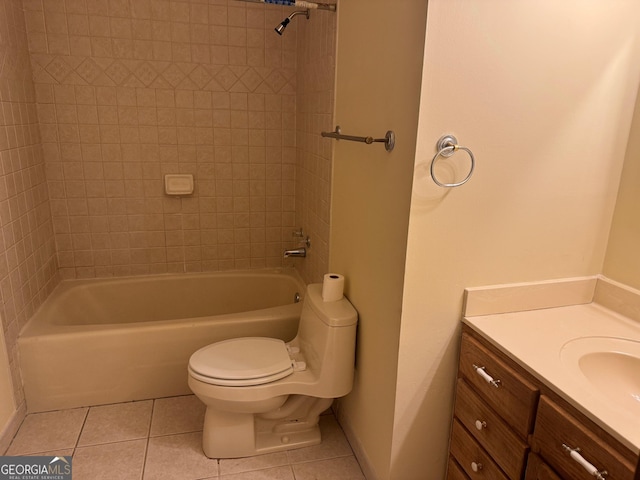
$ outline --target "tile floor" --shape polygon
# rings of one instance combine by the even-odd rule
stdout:
[[[204,415],[204,406],[194,395],[184,396],[33,414],[27,416],[5,455],[46,455],[73,456],[73,480],[189,480],[210,479],[233,480],[364,480],[365,478],[339,425],[331,414],[322,415],[320,422],[323,441],[320,445],[241,459],[208,459],[201,450],[201,438]]]

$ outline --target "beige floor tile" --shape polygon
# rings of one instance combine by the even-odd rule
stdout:
[[[218,475],[218,465],[217,460],[207,458],[202,451],[202,432],[191,433],[150,438],[149,443],[144,473],[144,480],[191,480],[214,477]]]
[[[21,455],[66,449],[75,447],[88,410],[87,408],[74,409],[32,414],[28,414],[7,451],[6,455]]]
[[[296,480],[366,480],[354,456],[336,458],[292,465]]]
[[[142,476],[147,439],[136,440],[77,448],[73,458],[72,466],[73,480],[140,480]]]
[[[296,480],[290,465],[277,467],[260,470],[252,470],[254,471],[219,476],[220,480]]]
[[[322,440],[321,444],[313,446],[290,450],[287,452],[289,460],[291,464],[299,463],[353,455],[351,448],[341,428],[333,416],[320,416],[320,425]]]
[[[203,430],[204,418],[206,407],[197,397],[193,395],[167,398],[155,400],[151,429],[151,436],[167,435],[174,434],[195,432]]]
[[[143,401],[91,407],[81,434],[78,445],[83,446],[100,444],[147,438],[149,431],[153,400]]]
[[[286,452],[279,452],[275,453],[236,459],[220,459],[219,463],[220,469],[220,475],[245,472],[279,466],[288,465],[289,461]]]

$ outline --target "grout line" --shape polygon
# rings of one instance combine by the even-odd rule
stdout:
[[[21,420],[10,440],[7,444],[6,448],[4,452],[2,452],[2,455],[6,455],[16,438],[26,419],[30,414],[26,413],[25,413],[24,417]]]
[[[156,399],[153,399],[150,418],[149,421],[149,425],[147,433],[146,443],[145,450],[143,456],[143,460],[141,473],[140,480],[142,480],[144,477],[146,466],[151,435],[151,431],[156,405]]]
[[[151,437],[151,430],[154,417],[158,412],[156,403],[158,399],[152,399],[151,409],[148,427],[146,437],[109,442],[86,446],[90,447],[120,443],[141,440],[147,440],[142,458],[142,465],[139,480],[143,479],[146,472],[146,463],[148,459],[150,443],[151,438],[157,438],[198,433],[203,430],[199,430],[190,432],[170,433]],[[295,466],[305,464],[329,461],[342,458],[354,458],[361,472],[362,469],[349,443],[351,453],[339,454],[334,454],[324,458],[320,458],[304,460],[293,462],[289,450],[285,450],[287,463],[282,465],[273,465],[246,472],[259,471],[277,467],[288,467],[292,479],[296,480]],[[79,433],[76,439],[75,445],[72,449],[72,455],[76,454],[78,448],[84,448],[85,446],[78,447],[79,441],[86,426],[91,408],[96,408],[101,406],[94,407],[84,407],[86,410]],[[215,459],[217,469],[216,476],[202,478],[213,479],[221,478],[221,459]],[[324,415],[335,417],[334,413],[330,411]],[[340,431],[344,434],[343,430],[338,423]],[[133,403],[131,402],[121,402],[121,404]],[[179,395],[178,398],[184,395]]]
[[[98,443],[94,443],[85,445],[80,445],[76,447],[78,448],[84,448],[82,449],[93,447],[98,447],[108,445],[115,445],[113,444],[132,442],[149,439],[149,437],[141,437],[137,438],[126,438],[128,439],[110,441]]]
[[[85,426],[87,421],[89,412],[92,407],[87,407],[87,410],[84,418],[74,446],[72,450],[72,457],[74,456],[78,447],[79,441],[82,435]]]
[[[153,399],[152,404],[151,413],[149,422],[149,426],[147,435],[147,439],[151,437],[151,430],[153,422],[155,412],[156,408],[156,403],[157,399]]]
[[[183,435],[195,433],[201,433],[204,431],[201,429],[199,430],[195,430],[180,432],[166,433],[147,437],[150,438],[160,438],[170,436]]]

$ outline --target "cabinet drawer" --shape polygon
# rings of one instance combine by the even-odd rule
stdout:
[[[526,438],[531,431],[535,412],[535,407],[538,396],[538,389],[533,385],[495,356],[491,352],[466,333],[462,337],[462,341],[460,357],[460,374],[465,377],[475,390],[494,410],[499,411],[504,419],[522,438]],[[492,377],[496,384],[487,382],[488,377]]]
[[[533,439],[534,450],[552,467],[563,477],[574,480],[595,478],[583,468],[564,448],[563,444],[573,449],[579,448],[581,456],[600,471],[607,471],[606,479],[615,480],[634,480],[634,466],[614,449],[591,432],[576,419],[545,396],[541,396]]]
[[[535,454],[531,453],[529,456],[526,473],[525,480],[562,480],[556,473]]]
[[[526,455],[529,449],[527,444],[517,436],[501,418],[479,397],[473,391],[463,379],[458,379],[455,409],[455,416],[487,451],[499,465],[509,478],[520,479],[524,470]]]
[[[489,455],[475,440],[456,419],[454,419],[451,443],[451,453],[470,479],[475,480],[481,479],[490,480],[508,480],[498,466]]]
[[[449,457],[447,473],[447,480],[469,480],[469,478],[462,469],[452,457]]]

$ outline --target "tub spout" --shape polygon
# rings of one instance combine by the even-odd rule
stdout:
[[[304,247],[300,247],[300,248],[289,250],[285,250],[284,253],[284,258],[295,257],[306,257],[306,248]]]

